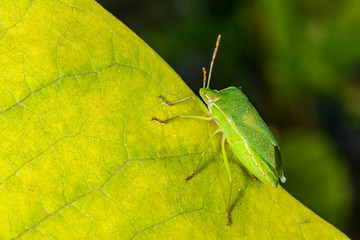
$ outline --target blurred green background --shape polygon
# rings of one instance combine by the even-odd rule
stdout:
[[[241,86],[270,127],[280,143],[285,172],[288,182],[283,185],[292,195],[319,215],[337,227],[353,239],[360,239],[360,51],[360,0],[331,1],[327,0],[310,1],[306,0],[272,0],[246,1],[224,0],[220,1],[188,0],[98,0],[102,5],[130,28],[154,49],[182,78],[196,93],[202,85],[202,66],[209,66],[217,35],[221,32],[222,38],[212,77],[211,88],[220,89],[230,86]]]

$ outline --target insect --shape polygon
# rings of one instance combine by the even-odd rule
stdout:
[[[200,90],[200,95],[208,107],[210,116],[197,116],[181,115],[163,121],[156,118],[151,118],[159,123],[164,124],[178,118],[192,118],[209,121],[214,120],[217,124],[219,128],[210,136],[206,144],[202,155],[194,171],[186,180],[187,181],[195,176],[200,168],[203,157],[215,135],[222,132],[223,136],[221,143],[223,159],[227,170],[230,182],[230,194],[226,214],[228,222],[227,224],[231,225],[230,209],[231,203],[232,178],[228,160],[225,149],[225,142],[227,142],[235,155],[250,173],[253,178],[257,179],[266,184],[271,184],[275,187],[277,187],[279,180],[284,183],[286,180],[283,173],[279,146],[270,130],[259,114],[242,91],[238,88],[234,87],[229,87],[219,91],[210,89],[209,87],[213,65],[217,52],[221,36],[219,34],[216,44],[209,70],[208,80],[206,80],[206,70],[203,68],[204,79],[203,86]],[[159,96],[165,104],[170,106],[189,99],[187,98],[173,102],[167,102],[163,96]]]

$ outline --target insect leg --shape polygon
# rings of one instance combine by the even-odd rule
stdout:
[[[225,149],[225,139],[226,141],[225,135],[223,135],[222,144],[222,153],[226,169],[227,169],[230,182],[230,188],[228,202],[227,209],[226,213],[228,222],[227,225],[230,226],[231,226],[231,217],[230,213],[231,205],[232,185],[232,180],[231,173],[228,160]]]
[[[157,118],[154,117],[150,120],[155,121],[156,121],[160,124],[167,124],[168,122],[178,118],[190,118],[194,119],[205,120],[209,121],[215,119],[211,117],[198,116],[194,115],[178,115],[180,116],[176,116],[165,120],[161,120]]]
[[[255,179],[253,180],[258,180],[258,179],[255,175],[251,174],[250,173],[251,178]]]
[[[208,139],[204,149],[202,153],[201,157],[195,169],[191,175],[185,178],[186,182],[187,181],[194,177],[198,172],[200,168],[203,158],[205,154],[205,153],[209,147],[213,138],[214,138],[217,133],[221,132],[220,128],[219,130],[218,128]]]
[[[187,97],[183,99],[182,99],[172,102],[167,101],[161,94],[160,96],[158,96],[161,100],[162,98],[163,103],[169,106],[175,105],[176,104],[189,99],[193,97],[191,96]]]

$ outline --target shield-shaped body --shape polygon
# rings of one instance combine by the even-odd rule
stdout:
[[[221,130],[224,134],[233,152],[249,172],[264,183],[268,184],[270,183],[276,187],[280,178],[283,183],[286,180],[283,174],[278,143],[277,142],[266,124],[241,90],[235,87],[230,87],[219,91],[213,90],[206,88],[200,89],[200,94],[208,106],[212,116],[215,118]]]

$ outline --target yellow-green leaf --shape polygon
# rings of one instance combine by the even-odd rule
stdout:
[[[215,139],[211,149],[205,156],[204,166],[197,176],[187,183],[183,179],[194,170],[210,132],[216,128],[213,123],[186,119],[161,125],[151,121],[151,117],[166,118],[182,114],[206,114],[206,108],[168,65],[140,39],[125,26],[95,2],[90,0],[74,1],[19,0],[15,1],[2,1],[0,5],[0,226],[0,239],[217,239],[338,239],[347,237],[301,204],[280,187],[276,188],[251,179],[234,158],[230,158],[234,181],[232,218],[234,224],[228,228],[225,213],[229,184],[219,151],[219,138]],[[159,94],[171,101],[192,95],[192,99],[171,107],[162,103]]]

